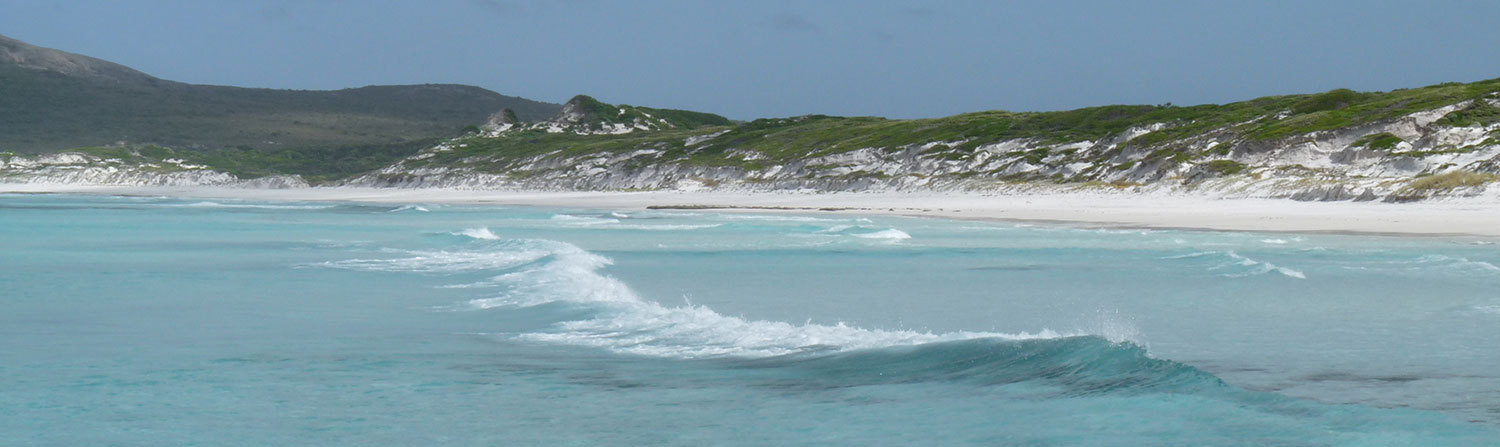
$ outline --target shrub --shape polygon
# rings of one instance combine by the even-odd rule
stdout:
[[[1232,160],[1214,160],[1201,165],[1204,171],[1218,175],[1232,175],[1243,171],[1247,166],[1243,164]]]
[[[1336,110],[1345,108],[1358,103],[1364,99],[1366,95],[1349,89],[1336,89],[1328,92],[1311,96],[1293,105],[1292,109],[1294,113],[1302,114],[1321,111]]]
[[[1455,127],[1487,126],[1500,120],[1500,108],[1495,107],[1483,98],[1474,99],[1470,106],[1448,113],[1434,123],[1441,125]]]
[[[1423,177],[1414,180],[1402,189],[1414,192],[1429,192],[1449,191],[1460,188],[1475,187],[1495,182],[1500,181],[1500,175],[1480,173],[1468,171],[1456,171],[1447,173]]]
[[[1381,133],[1373,134],[1362,137],[1351,144],[1351,147],[1366,147],[1376,150],[1387,150],[1395,148],[1397,144],[1404,142],[1404,140],[1390,133],[1383,132]]]

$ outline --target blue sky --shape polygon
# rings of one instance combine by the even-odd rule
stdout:
[[[1026,2],[750,1],[463,0],[137,1],[0,0],[0,33],[35,44],[117,61],[159,77],[193,83],[301,89],[328,89],[397,83],[462,83],[553,103],[583,92],[607,102],[710,111],[739,119],[810,114],[934,117],[981,110],[1061,110],[1103,104],[1221,103],[1268,95],[1325,91],[1341,87],[1380,90],[1500,77],[1500,2],[1419,1],[1030,1]]]

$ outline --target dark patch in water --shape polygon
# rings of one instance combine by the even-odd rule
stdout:
[[[1034,264],[1025,264],[1023,265],[1003,265],[985,266],[968,268],[967,270],[974,271],[1031,271],[1044,270],[1051,267]]]
[[[1410,375],[1372,376],[1361,375],[1349,372],[1326,372],[1310,375],[1299,378],[1300,381],[1317,382],[1369,382],[1392,383],[1407,383],[1425,379],[1428,377],[1422,377]]]

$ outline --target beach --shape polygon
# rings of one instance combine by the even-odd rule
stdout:
[[[618,210],[665,209],[711,209],[733,211],[863,214],[1046,223],[1112,228],[1194,229],[1232,231],[1335,233],[1500,238],[1500,201],[1490,195],[1474,198],[1402,203],[1360,202],[1301,202],[1284,199],[1229,199],[1204,196],[1100,192],[997,195],[976,193],[908,192],[765,192],[659,191],[627,192],[451,190],[447,189],[338,188],[262,189],[201,187],[152,187],[33,184],[0,184],[0,193],[50,193],[149,196],[251,200],[334,201],[377,203],[417,203],[533,206]]]

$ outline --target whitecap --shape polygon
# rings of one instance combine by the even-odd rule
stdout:
[[[823,218],[806,216],[784,215],[765,215],[743,214],[722,214],[715,217],[728,220],[747,220],[758,221],[781,222],[847,222],[852,219],[845,219]],[[853,219],[853,221],[861,221],[868,222],[868,219]]]
[[[1254,276],[1275,272],[1287,277],[1299,279],[1306,279],[1306,274],[1302,271],[1273,264],[1268,262],[1256,260],[1239,254],[1234,251],[1208,251],[1163,257],[1158,259],[1169,260],[1189,259],[1210,256],[1221,255],[1225,257],[1225,262],[1209,267],[1209,271],[1229,270],[1237,272],[1220,274],[1223,277],[1238,278]]]
[[[892,228],[890,229],[868,233],[860,233],[852,234],[852,236],[868,239],[875,239],[895,241],[910,239],[912,236],[901,230]]]
[[[832,350],[841,351],[985,338],[1013,340],[1055,338],[1066,336],[1046,329],[1035,333],[958,332],[934,333],[903,330],[866,329],[843,324],[794,324],[785,322],[754,320],[722,315],[708,307],[695,305],[669,306],[643,299],[620,280],[598,273],[599,269],[612,263],[609,259],[562,242],[548,241],[540,244],[548,247],[547,261],[495,277],[491,283],[506,290],[499,296],[468,301],[467,306],[472,310],[523,307],[562,302],[589,307],[595,311],[592,318],[558,322],[548,330],[512,335],[517,340],[594,347],[621,353],[672,358],[733,357],[763,357]]]
[[[422,206],[412,205],[403,205],[388,212],[396,213],[395,212],[411,211],[426,212],[431,212],[428,208]]]
[[[853,225],[834,225],[814,232],[817,233],[824,234],[840,233],[856,227]]]
[[[554,222],[570,226],[588,226],[614,224],[618,224],[620,221],[614,218],[606,218],[570,215],[565,214],[552,215],[551,220]]]
[[[1256,267],[1256,269],[1240,274],[1226,274],[1225,277],[1239,277],[1254,276],[1274,272],[1281,274],[1284,276],[1299,279],[1306,279],[1305,273],[1301,271],[1289,268],[1278,266],[1269,262],[1255,260],[1241,255],[1233,251],[1229,251],[1224,253],[1234,259],[1239,261],[1239,265],[1250,267]]]
[[[470,237],[474,239],[485,240],[498,240],[501,238],[495,234],[487,227],[482,227],[478,228],[469,228],[457,233],[451,233],[455,235]]]
[[[628,224],[612,225],[608,228],[613,228],[633,230],[656,231],[670,231],[693,230],[716,228],[724,224],[714,224]]]
[[[299,265],[299,267],[316,267],[366,271],[428,273],[447,273],[509,269],[537,261],[552,253],[547,250],[526,247],[522,244],[516,244],[511,251],[491,249],[483,250],[440,251],[400,251],[405,257],[366,259],[352,259]]]
[[[1188,254],[1178,255],[1164,257],[1158,258],[1164,260],[1169,260],[1186,259],[1221,254],[1221,252],[1215,251],[1206,251],[1202,252],[1197,252]]]
[[[225,203],[209,201],[203,201],[194,203],[182,204],[167,204],[164,206],[194,208],[219,208],[242,209],[294,209],[311,210],[326,209],[334,207],[336,205],[286,205],[264,204],[236,203]]]

